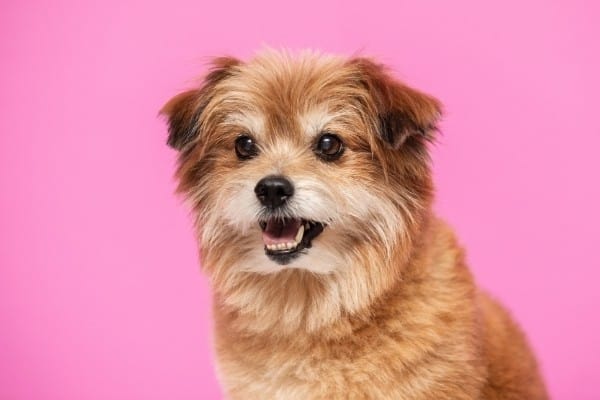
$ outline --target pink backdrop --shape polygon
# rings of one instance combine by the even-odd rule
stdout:
[[[290,6],[281,1],[211,2],[104,1],[87,3],[58,1],[2,1],[0,8],[0,399],[220,399],[212,364],[208,287],[197,266],[197,254],[186,209],[173,194],[174,152],[165,147],[165,125],[156,115],[161,105],[202,71],[204,57],[230,53],[244,58],[264,44],[295,49],[310,47],[349,55],[359,49],[391,64],[405,80],[439,97],[447,105],[442,138],[434,150],[439,212],[454,225],[468,248],[469,260],[479,282],[503,300],[523,325],[539,355],[554,399],[600,399],[599,245],[600,223],[598,96],[600,89],[599,6],[594,1],[478,1],[358,2],[309,0]]]

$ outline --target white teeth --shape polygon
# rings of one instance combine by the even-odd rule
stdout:
[[[283,250],[291,250],[296,248],[300,243],[304,235],[305,229],[308,229],[308,224],[306,224],[306,227],[302,225],[299,228],[294,239],[294,242],[280,243],[266,245],[267,249],[272,251]]]
[[[296,244],[300,242],[302,239],[304,232],[305,227],[301,225],[298,230],[297,235],[296,233],[295,240]]]
[[[297,242],[289,242],[285,243],[281,243],[266,245],[266,249],[274,251],[281,250],[290,250],[295,248],[299,245],[298,244]]]

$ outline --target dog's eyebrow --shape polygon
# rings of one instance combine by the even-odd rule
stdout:
[[[257,135],[261,134],[264,130],[265,122],[263,117],[259,114],[248,112],[234,112],[228,114],[225,119],[225,123],[233,125],[237,125],[242,127],[248,130],[250,134]]]
[[[298,121],[303,132],[311,136],[314,136],[318,134],[333,120],[342,115],[342,112],[333,112],[326,107],[313,108],[303,113],[298,113]]]

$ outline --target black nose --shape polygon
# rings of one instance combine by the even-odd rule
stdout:
[[[271,175],[260,180],[255,187],[255,192],[257,197],[264,206],[271,208],[276,208],[282,206],[287,200],[290,197],[294,194],[294,188],[292,184],[289,180],[282,176]]]

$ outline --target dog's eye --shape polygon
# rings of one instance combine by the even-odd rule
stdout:
[[[332,161],[338,159],[344,151],[344,146],[342,141],[337,135],[329,133],[324,133],[318,140],[315,150],[318,156],[327,161]]]
[[[238,158],[243,160],[252,158],[258,154],[258,150],[255,141],[249,136],[245,135],[241,135],[236,139],[235,144],[235,151]]]

